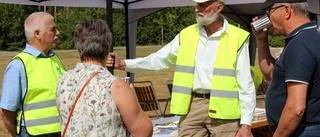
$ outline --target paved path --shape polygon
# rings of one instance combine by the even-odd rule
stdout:
[[[282,51],[282,48],[270,48],[270,51],[273,57],[276,57],[278,55],[279,57],[280,51]]]

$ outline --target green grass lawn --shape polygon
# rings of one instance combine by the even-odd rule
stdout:
[[[166,85],[166,81],[171,79],[173,78],[174,66],[166,70],[155,72],[141,72],[135,73],[134,81],[151,80],[154,85],[158,98],[165,98],[169,97],[169,94]],[[55,50],[56,54],[59,56],[67,70],[74,68],[79,61],[79,56],[76,50]],[[0,51],[0,59],[1,57],[0,66],[0,76],[1,80],[0,87],[0,94],[1,96],[2,85],[2,81],[4,72],[7,65],[10,61],[13,56],[17,54],[17,52],[6,52]],[[161,48],[163,47],[161,46],[138,46],[136,52],[137,57],[143,57],[155,52]],[[126,51],[124,47],[116,47],[115,46],[114,51],[116,53],[123,59],[126,57]],[[9,136],[4,126],[2,121],[2,117],[0,117],[0,137],[5,136]],[[120,77],[125,77],[127,73],[125,71],[119,70],[114,70],[114,75]],[[164,108],[165,103],[162,103],[160,108]],[[169,105],[166,112],[168,114],[170,109]],[[256,66],[258,66],[257,61],[256,59]],[[275,53],[275,50],[271,52]]]
[[[174,67],[172,67],[168,69],[163,71],[155,72],[150,72],[142,73],[144,72],[135,73],[135,78],[133,79],[137,81],[144,80],[149,80],[153,82],[158,98],[165,98],[169,97],[169,96],[166,85],[166,80],[172,79],[173,75]],[[79,56],[76,50],[54,50],[56,53],[60,58],[64,65],[67,70],[74,68],[76,64],[80,61]],[[13,56],[17,54],[17,52],[5,52],[1,51],[0,54],[1,61],[0,62],[0,76],[1,80],[0,87],[0,92],[1,94],[2,86],[2,81],[5,69],[8,63],[9,63]],[[160,46],[145,46],[141,47],[137,47],[137,49],[136,53],[137,57],[141,57],[146,56],[156,51],[162,47]],[[0,137],[10,136],[9,135],[6,129],[3,124],[2,120],[2,116],[0,119]],[[125,48],[116,48],[118,47],[114,48],[114,52],[117,53],[123,60],[126,56],[126,53]],[[114,70],[114,75],[117,76],[121,77],[125,77],[127,73],[125,71],[119,70]],[[161,103],[161,107],[164,108],[165,103]],[[167,109],[167,113],[169,113],[169,106]]]

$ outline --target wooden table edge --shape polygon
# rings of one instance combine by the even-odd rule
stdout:
[[[264,120],[254,121],[253,120],[252,124],[251,128],[254,129],[252,128],[257,128],[265,126],[268,126],[269,125],[267,121],[267,119],[262,119]]]

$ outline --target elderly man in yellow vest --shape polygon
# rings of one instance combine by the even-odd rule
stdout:
[[[169,68],[172,65],[176,64],[176,69],[174,75],[170,113],[183,116],[182,117],[178,136],[222,136],[226,137],[243,136],[252,136],[250,125],[251,126],[255,104],[255,88],[250,73],[249,52],[248,47],[249,33],[228,23],[228,21],[220,14],[225,5],[225,0],[192,0],[197,2],[196,10],[198,23],[190,26],[184,29],[169,43],[157,52],[146,57],[130,60],[120,60],[115,52],[109,55],[114,56],[114,60],[110,57],[107,63],[108,66],[112,66],[113,61],[115,68],[125,70],[129,72],[140,71],[160,70]]]
[[[3,115],[3,121],[7,129],[12,137],[18,136],[25,137],[41,135],[41,137],[57,137],[61,136],[60,130],[60,120],[55,101],[56,97],[56,86],[60,77],[65,70],[60,60],[51,49],[51,48],[55,46],[57,37],[60,33],[57,29],[52,16],[50,14],[42,12],[36,12],[27,17],[24,26],[26,38],[28,42],[25,49],[20,53],[14,57],[7,67],[4,75],[2,91],[2,96],[0,105]]]

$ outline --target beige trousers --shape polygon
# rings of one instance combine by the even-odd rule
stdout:
[[[236,134],[240,126],[239,124],[239,120],[227,120],[213,119],[208,116],[209,101],[208,99],[193,97],[192,101],[188,115],[180,117],[180,127],[178,137],[234,137]]]

